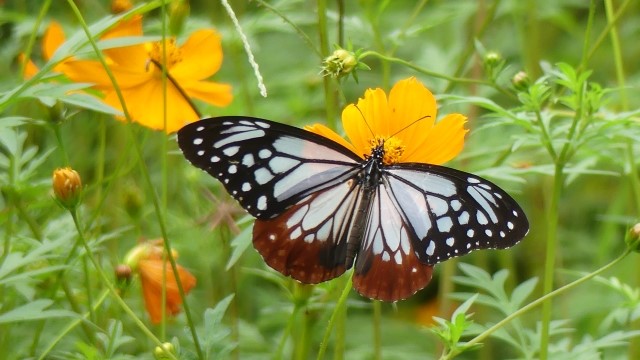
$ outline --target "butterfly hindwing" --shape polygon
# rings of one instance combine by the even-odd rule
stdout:
[[[342,146],[323,137],[301,129],[261,119],[246,117],[231,116],[201,120],[183,127],[178,133],[179,146],[188,160],[222,182],[227,191],[252,215],[260,219],[267,219],[277,216],[306,196],[347,180],[357,171],[360,159]]]
[[[353,228],[353,215],[361,200],[360,186],[353,185],[353,181],[347,181],[308,196],[274,219],[256,220],[254,227],[253,240],[254,246],[268,265],[283,274],[305,283],[317,283],[337,277],[352,266],[347,261],[347,240]]]
[[[477,176],[453,169],[440,166],[423,164],[398,164],[385,169],[387,185],[402,213],[405,222],[412,230],[418,242],[414,244],[419,259],[428,264],[433,264],[480,249],[508,248],[514,245],[527,234],[529,226],[525,214],[517,203],[504,191],[492,183]]]
[[[358,254],[355,262],[353,282],[355,289],[364,296],[385,301],[395,301],[407,298],[426,286],[430,282],[432,275],[432,266],[425,263],[416,254],[415,244],[420,244],[413,231],[403,218],[399,204],[392,199],[392,195],[385,186],[379,185],[373,195],[369,216]]]

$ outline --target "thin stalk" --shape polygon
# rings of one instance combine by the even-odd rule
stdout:
[[[326,58],[329,54],[329,45],[327,23],[327,0],[318,0],[317,3],[318,27],[318,32],[320,44],[320,51],[322,58]],[[323,79],[325,106],[325,113],[327,126],[334,129],[336,126],[336,103],[334,93],[334,85],[330,77],[324,76]]]
[[[345,342],[346,336],[346,317],[347,315],[346,306],[341,308],[337,317],[335,327],[334,355],[334,360],[343,360],[344,358],[346,346]]]
[[[545,261],[543,284],[543,294],[549,294],[553,289],[553,283],[555,271],[555,264],[557,239],[558,213],[559,205],[564,179],[564,165],[560,163],[556,163],[551,196],[546,210],[547,214],[547,235]],[[543,302],[542,313],[542,323],[540,345],[540,359],[545,360],[548,354],[549,328],[551,317],[552,304],[551,301]]]
[[[382,302],[374,300],[372,305],[373,307],[373,360],[378,360],[382,359],[382,345],[381,334]]]
[[[20,66],[19,73],[24,78],[25,70],[26,66],[31,56],[39,31],[40,26],[50,7],[52,0],[45,0],[42,5],[34,23],[33,28],[27,42],[24,52],[25,57],[25,61],[20,63],[19,66]]]
[[[69,6],[79,22],[84,31],[93,50],[113,85],[127,122],[132,125],[131,117],[127,108],[126,103],[121,90],[113,73],[107,64],[105,57],[99,49],[89,30],[87,25],[80,11],[73,0],[67,0]],[[136,141],[132,141],[133,145],[145,184],[150,190],[151,198],[157,220],[164,242],[165,248],[171,249],[166,225],[157,194],[154,189],[148,170],[146,166],[140,145]],[[183,304],[184,311],[191,334],[194,341],[194,345],[199,359],[204,359],[205,357],[200,344],[188,303],[185,298],[184,289],[178,271],[174,256],[171,251],[167,251],[167,256],[172,268]],[[132,139],[135,139],[135,132],[133,126],[127,126],[129,132]]]
[[[339,314],[344,308],[346,313],[346,305],[347,299],[352,287],[353,283],[353,271],[352,271],[339,298],[337,303],[326,327],[320,347],[317,356],[317,360],[323,359],[327,348],[333,327]]]
[[[599,275],[616,265],[632,252],[632,248],[627,248],[620,256],[597,270],[582,277],[547,294],[533,301],[505,318],[466,343],[464,348],[459,350],[455,350],[442,357],[444,359],[452,359],[463,351],[481,343],[492,334],[503,327],[510,322],[531,310],[542,304],[551,302],[548,301],[559,295],[570,290],[579,285]]]

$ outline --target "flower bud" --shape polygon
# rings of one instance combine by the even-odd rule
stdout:
[[[190,6],[188,0],[173,0],[169,8],[169,30],[172,35],[178,35],[181,33],[185,23],[185,21],[188,17],[190,12]]]
[[[625,241],[627,245],[631,250],[636,252],[640,252],[640,223],[636,223],[630,230],[628,236],[626,236]]]
[[[491,68],[495,67],[500,64],[503,60],[502,56],[499,53],[491,51],[486,54],[484,60],[485,65]]]
[[[54,171],[53,174],[52,182],[55,198],[60,205],[70,210],[76,207],[79,202],[80,198],[82,185],[80,176],[77,172],[69,167],[64,168],[59,168]]]
[[[161,346],[157,346],[154,350],[154,358],[158,360],[171,359],[172,357],[168,354],[176,355],[175,352],[175,347],[172,343],[168,342],[164,342]]]
[[[120,281],[129,281],[131,277],[132,273],[132,271],[131,267],[125,264],[120,264],[116,266],[115,271],[116,278]]]
[[[323,64],[322,73],[326,76],[330,76],[334,78],[338,78],[348,74],[358,66],[358,61],[354,53],[351,52],[344,49],[336,49],[331,55],[324,59]]]
[[[511,80],[513,85],[516,90],[521,90],[519,91],[526,90],[530,85],[530,78],[529,78],[527,73],[523,71],[520,71],[514,75]]]
[[[133,6],[130,0],[112,0],[111,3],[111,13],[114,14],[118,14],[123,13],[131,9]]]

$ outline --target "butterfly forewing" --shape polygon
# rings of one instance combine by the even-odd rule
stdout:
[[[323,137],[301,129],[261,119],[246,117],[222,117],[202,120],[183,127],[178,133],[179,145],[186,157],[191,163],[207,172],[222,182],[227,191],[251,214],[260,219],[272,218],[279,215],[285,210],[307,196],[353,177],[358,168],[360,159],[342,146]]]
[[[513,246],[525,236],[529,227],[525,214],[517,203],[504,191],[492,183],[477,176],[445,167],[423,164],[399,164],[385,169],[385,179],[406,223],[412,230],[418,241],[414,245],[418,258],[427,264],[433,264],[480,249],[505,248]]]

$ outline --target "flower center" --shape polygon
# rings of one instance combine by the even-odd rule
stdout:
[[[166,45],[166,65],[167,69],[169,69],[176,64],[182,61],[182,53],[180,48],[176,46],[176,40],[173,38],[167,40]],[[151,47],[148,52],[149,58],[154,64],[159,65],[163,64],[162,57],[163,59],[163,47],[161,42],[155,42],[151,44]]]
[[[391,165],[399,162],[401,157],[404,152],[406,147],[403,145],[401,140],[395,137],[386,138],[378,135],[375,138],[370,140],[371,151],[383,144],[384,155],[383,158],[383,164],[387,165]]]

